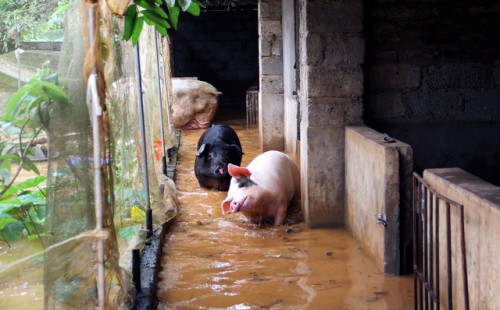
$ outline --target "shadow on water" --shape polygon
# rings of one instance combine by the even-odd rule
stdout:
[[[342,229],[323,229],[307,230],[304,223],[276,227],[268,226],[260,227],[246,222],[241,214],[222,215],[220,205],[227,193],[199,188],[193,169],[197,142],[204,130],[182,131],[176,174],[176,182],[180,204],[178,216],[172,225],[163,247],[162,269],[158,285],[159,309],[413,309],[412,277],[402,277],[384,276],[349,233]],[[246,129],[245,119],[215,120],[231,125],[239,135],[244,153],[242,165],[246,165],[260,153],[258,128]]]

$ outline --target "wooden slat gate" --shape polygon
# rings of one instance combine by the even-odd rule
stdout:
[[[469,302],[467,272],[464,223],[464,209],[462,205],[439,194],[430,187],[418,174],[414,172],[413,185],[413,256],[415,309],[438,309],[447,305],[448,309],[453,309],[453,283],[452,248],[452,221],[450,215],[452,208],[458,215],[458,223],[453,224],[459,229],[455,233],[459,233],[459,249],[454,249],[455,254],[459,253],[460,267],[462,276],[463,298],[463,309],[469,309]],[[446,279],[446,284],[440,284],[441,279]],[[444,214],[445,218],[440,220],[439,216]],[[446,257],[439,257],[444,251]],[[446,302],[442,302],[441,298],[447,298]],[[440,227],[444,221],[446,227]],[[446,263],[439,261],[444,258]]]

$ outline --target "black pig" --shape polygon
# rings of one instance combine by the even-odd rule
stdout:
[[[200,187],[212,189],[216,189],[220,191],[227,191],[230,183],[231,177],[228,173],[227,168],[229,163],[240,165],[243,153],[239,139],[235,131],[230,127],[226,125],[213,125],[204,132],[198,141],[196,158],[194,167],[195,175],[198,180]]]

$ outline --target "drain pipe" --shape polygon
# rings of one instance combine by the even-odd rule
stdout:
[[[141,143],[142,149],[142,161],[144,180],[145,184],[146,198],[146,221],[147,239],[152,235],[152,210],[150,204],[149,179],[147,164],[146,139],[145,126],[144,116],[143,101],[142,90],[141,71],[140,64],[139,45],[138,41],[134,49],[135,51],[136,74],[138,93],[138,107],[140,122],[141,137],[142,139]]]
[[[96,222],[96,231],[101,232],[103,228],[102,191],[102,177],[101,172],[102,168],[101,153],[101,146],[100,141],[101,132],[100,128],[102,120],[102,109],[98,92],[97,82],[97,70],[95,66],[88,78],[87,85],[87,105],[90,109],[92,121],[93,133],[93,157],[94,179],[94,198]],[[98,264],[97,268],[98,276],[98,282],[97,286],[98,296],[98,309],[105,310],[105,282],[104,259],[104,240],[100,239],[97,242],[97,258]],[[95,13],[93,5],[88,9],[89,31],[89,36],[90,46],[93,46],[95,39],[94,26],[94,15]]]
[[[167,77],[166,70],[165,57],[163,54],[164,51],[163,40],[160,40],[160,43],[162,58],[163,73],[164,79],[164,87],[166,95],[167,115],[167,121],[169,126],[169,130],[170,130],[171,120],[170,114],[170,110],[169,95],[167,85]]]
[[[159,63],[158,48],[158,44],[157,39],[158,33],[155,25],[154,30],[154,41],[155,45],[156,65],[157,86],[158,92],[158,100],[160,120],[161,137],[162,157],[162,171],[164,175],[167,175],[167,169],[165,149],[165,140],[163,116],[162,102],[161,89],[160,78]],[[168,98],[168,93],[167,96]]]
[[[15,56],[17,60],[18,68],[18,91],[21,87],[21,60],[20,58],[22,53],[24,53],[24,50],[20,48],[17,48],[15,51]]]

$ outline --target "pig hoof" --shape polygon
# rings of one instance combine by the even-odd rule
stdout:
[[[300,229],[298,228],[288,228],[287,230],[286,228],[286,233],[288,234],[292,233],[296,233],[300,231]]]

